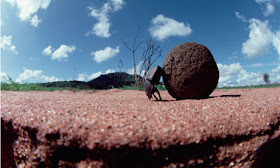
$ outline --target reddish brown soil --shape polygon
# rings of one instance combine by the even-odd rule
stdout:
[[[165,91],[160,92],[164,101],[149,101],[144,91],[122,90],[113,89],[106,91],[75,92],[67,91],[43,92],[1,92],[1,99],[2,167],[13,166],[24,167],[138,167],[245,167],[258,166],[272,164],[279,164],[279,155],[272,155],[274,151],[279,151],[280,137],[280,87],[268,89],[215,90],[208,99],[196,100],[186,100],[176,101]],[[269,153],[272,157],[266,157]]]

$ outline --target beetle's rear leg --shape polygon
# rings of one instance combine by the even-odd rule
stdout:
[[[160,93],[157,88],[154,88],[153,93],[154,98],[155,96],[156,101],[161,100],[162,100],[161,95],[160,97]],[[159,99],[156,97],[154,93],[155,93],[156,91],[159,97]]]

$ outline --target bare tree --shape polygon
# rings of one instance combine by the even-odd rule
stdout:
[[[269,76],[267,73],[264,73],[263,78],[266,84],[269,84],[270,83]]]
[[[143,85],[144,81],[145,78],[150,68],[153,64],[161,55],[161,50],[160,45],[156,45],[155,41],[151,39],[145,40],[138,42],[138,37],[140,32],[140,28],[139,28],[133,42],[133,44],[131,48],[126,42],[122,40],[123,43],[128,50],[131,51],[133,59],[134,68],[135,88],[138,88]],[[142,54],[142,56],[138,63],[138,64],[136,62],[136,52],[139,48],[141,45],[146,44],[146,46]],[[140,65],[139,72],[141,74],[137,75],[137,65],[138,65]],[[141,75],[143,71],[142,81],[141,79]]]
[[[137,79],[137,72],[136,57],[136,52],[138,48],[142,45],[143,41],[140,41],[137,45],[136,42],[137,44],[137,39],[139,35],[140,29],[140,27],[139,27],[136,35],[134,39],[133,46],[131,47],[128,46],[127,42],[126,42],[122,40],[123,43],[128,50],[132,52],[133,61],[134,67],[134,73],[135,83],[135,87],[138,88],[139,82]]]
[[[143,52],[141,61],[142,60],[143,62],[140,71],[140,73],[144,71],[142,80],[140,84],[143,85],[148,72],[151,67],[158,58],[161,57],[161,51],[160,45],[157,45],[153,39],[150,39],[146,41],[146,48]]]

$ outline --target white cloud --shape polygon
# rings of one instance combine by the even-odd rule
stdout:
[[[49,46],[44,49],[42,53],[45,55],[49,55],[49,57],[52,53],[52,46],[49,45]]]
[[[248,19],[244,16],[238,12],[235,12],[236,17],[243,22],[248,22]]]
[[[217,64],[219,71],[220,74],[218,86],[227,86],[232,85],[237,83],[233,81],[231,80],[238,75],[242,69],[242,65],[241,67],[240,63],[235,63],[228,65],[224,65],[219,63]]]
[[[267,21],[263,22],[257,19],[253,19],[255,18],[249,20],[250,24],[249,29],[250,27],[249,39],[245,42],[242,45],[242,53],[246,55],[249,58],[254,58],[263,55],[268,52],[268,48],[271,43],[274,36],[274,35],[271,31],[269,26],[269,22]]]
[[[280,3],[280,0],[256,0],[256,1],[261,7],[263,11],[264,16],[268,16],[274,14],[275,12],[275,3]]]
[[[110,29],[109,31],[111,25],[109,17],[109,14],[118,11],[123,8],[124,4],[125,4],[123,0],[111,0],[108,2],[104,3],[101,9],[97,9],[93,7],[89,7],[90,12],[90,16],[91,16],[97,19],[98,21],[93,27],[91,31],[87,32],[86,35],[93,34],[99,37],[107,38],[111,36],[110,31]]]
[[[136,74],[139,75],[140,74],[142,77],[144,73],[143,69],[141,73],[141,74],[140,73],[141,69],[140,69],[143,63],[143,61],[141,61],[137,64],[136,69]],[[134,67],[133,67],[127,70],[127,72],[128,74],[133,75],[134,75]]]
[[[219,71],[220,72],[221,72],[220,76],[233,76],[239,74],[242,69],[242,65],[241,67],[240,63],[235,63],[228,65],[224,65],[219,63],[217,64]]]
[[[111,36],[111,35],[109,31],[110,25],[109,20],[108,13],[110,9],[109,3],[105,3],[101,9],[100,10],[93,8],[89,8],[91,11],[90,15],[98,20],[98,24],[97,22],[93,27],[91,31],[91,33],[99,37],[102,37],[107,38]]]
[[[272,44],[275,48],[278,53],[279,57],[280,60],[280,30],[276,32],[275,32],[272,42]]]
[[[85,81],[85,79],[87,76],[87,74],[85,73],[80,73],[82,74],[78,74],[78,76],[77,80],[80,81]]]
[[[227,86],[235,86],[254,85],[262,84],[264,83],[263,78],[263,73],[259,72],[248,72],[239,64],[241,63],[234,63],[229,65],[225,65],[218,63],[220,64],[217,64],[219,69],[220,75],[218,86],[220,87]]]
[[[42,78],[44,82],[50,82],[59,81],[60,79],[53,76],[50,77],[42,75]]]
[[[120,52],[120,48],[119,50],[120,47],[119,46],[114,49],[110,47],[106,47],[104,50],[94,51],[96,52],[91,52],[91,55],[95,56],[92,58],[98,63],[100,63],[109,59],[113,57]]]
[[[38,25],[41,21],[38,17],[36,13],[37,13],[39,9],[47,9],[51,1],[52,0],[5,0],[8,2],[13,6],[16,2],[17,7],[19,11],[19,18],[23,21],[28,21],[30,22],[32,26],[37,27]]]
[[[92,34],[94,34],[99,37],[102,37],[107,38],[111,36],[110,31],[109,33],[110,24],[108,18],[105,17],[101,19],[100,18],[99,22],[94,25],[92,30]]]
[[[269,78],[271,83],[279,83],[280,81],[280,64],[279,66],[271,71],[273,72],[269,74]]]
[[[111,0],[113,6],[113,10],[116,11],[120,10],[121,9],[122,9],[125,4],[126,3],[122,0]]]
[[[280,60],[280,30],[275,32],[272,32],[271,28],[268,21],[263,22],[257,19],[252,18],[254,19],[250,19],[250,23],[249,28],[250,28],[249,39],[245,42],[242,45],[242,53],[248,57],[246,58],[253,58],[264,55],[265,54],[270,51],[269,50],[271,44],[278,53],[279,57]]]
[[[61,45],[60,48],[59,48],[53,52],[52,56],[51,57],[52,60],[56,60],[56,59],[60,61],[63,60],[67,60],[67,59],[72,52],[75,51],[76,47],[74,46]]]
[[[95,72],[97,73],[93,73],[90,75],[85,74],[87,73],[82,73],[78,75],[78,79],[76,80],[81,81],[87,81],[97,78],[103,74],[107,74],[116,72],[116,70],[112,69],[108,69],[104,72],[106,73],[102,73],[101,71]]]
[[[273,6],[271,3],[267,3],[266,6],[266,10],[264,12],[264,16],[268,16],[273,14],[275,10],[274,4]]]
[[[105,71],[105,75],[106,74],[117,72],[113,69],[109,69]]]
[[[247,85],[254,85],[263,84],[264,82],[263,78],[263,74],[259,72],[255,73],[256,72],[250,72],[250,73],[243,69],[242,69],[239,74],[238,77],[237,81],[238,85],[242,86]]]
[[[154,18],[152,20],[152,24],[150,28],[149,27],[149,31],[152,37],[160,41],[162,41],[165,39],[166,39],[171,36],[185,36],[190,35],[192,31],[190,25],[182,22],[179,22],[171,18],[166,17],[160,14],[161,15],[158,15]]]
[[[0,48],[3,50],[8,50],[10,52],[14,52],[12,53],[17,54],[16,48],[17,47],[13,45],[12,42],[12,36],[3,36],[1,37],[1,41]]]
[[[4,83],[8,83],[9,81],[9,79],[6,73],[1,72],[0,75],[1,73],[1,83],[4,82]]]
[[[41,70],[36,70],[24,69],[24,72],[20,74],[16,80],[15,81],[15,82],[20,83],[32,83],[45,82],[49,82],[58,81],[61,80],[55,77],[54,76],[50,77],[43,75],[43,71]]]
[[[32,26],[37,27],[38,25],[41,21],[38,17],[37,15],[34,15],[30,21]]]
[[[280,64],[277,68],[273,69],[272,70],[273,73],[280,73]]]
[[[91,80],[96,78],[102,75],[102,72],[100,71],[95,73],[94,73],[88,76],[88,80]]]

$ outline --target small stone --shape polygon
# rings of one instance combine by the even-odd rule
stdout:
[[[216,63],[211,53],[208,48],[200,44],[192,42],[188,42],[177,46],[170,51],[166,57],[163,64],[163,80],[166,88],[171,96],[178,100],[179,99],[196,99],[207,98],[213,91],[216,87],[218,83],[219,77],[219,71]]]
[[[229,166],[232,167],[236,164],[234,162],[230,162]]]

